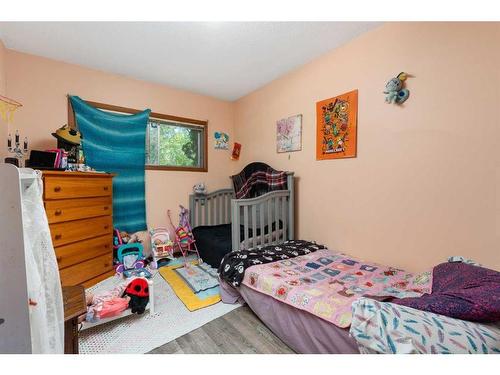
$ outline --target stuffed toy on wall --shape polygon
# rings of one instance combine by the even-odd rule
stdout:
[[[403,87],[405,82],[409,75],[404,72],[400,72],[398,76],[391,79],[387,82],[385,91],[384,92],[386,95],[385,101],[388,103],[401,104],[407,100],[409,96],[409,90]]]

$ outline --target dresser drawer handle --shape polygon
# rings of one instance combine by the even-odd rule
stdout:
[[[109,188],[106,186],[104,187],[104,191],[108,191]]]
[[[62,259],[63,258],[59,256],[57,257],[56,258],[57,262],[60,263]]]
[[[104,228],[104,229],[108,229],[109,227],[109,225],[105,225]]]
[[[54,214],[56,215],[54,216],[60,216],[62,214],[62,210],[56,210]]]
[[[62,235],[60,234],[56,234],[55,236],[55,240],[58,240],[62,238]]]
[[[110,208],[108,206],[103,206],[105,207],[102,209],[107,210]]]
[[[104,248],[109,249],[110,245],[109,244],[105,244],[104,247]]]
[[[56,186],[55,188],[54,186],[54,192],[60,192],[61,191],[61,187],[60,186]]]
[[[106,268],[110,266],[110,265],[107,261],[104,265]]]

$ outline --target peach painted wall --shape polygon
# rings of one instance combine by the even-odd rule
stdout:
[[[338,250],[363,258],[417,271],[443,261],[450,255],[467,256],[493,268],[500,269],[500,112],[500,48],[500,23],[396,23],[384,25],[366,34],[237,101],[235,112],[236,139],[242,142],[241,167],[250,161],[261,160],[279,169],[296,171],[297,180],[297,217],[298,237],[316,240]],[[359,89],[358,134],[358,156],[354,159],[315,161],[315,102],[353,90]],[[303,151],[287,154],[276,154],[276,119],[303,113]],[[386,81],[403,70],[415,76],[407,81],[411,96],[403,106],[385,104],[383,92]]]
[[[6,60],[7,88],[9,95],[22,102],[24,106],[16,115],[15,122],[11,126],[12,130],[19,129],[22,136],[27,135],[30,140],[31,148],[44,149],[55,147],[57,141],[50,135],[54,130],[67,122],[67,94],[73,94],[89,100],[134,108],[150,108],[156,112],[169,114],[209,121],[209,173],[146,171],[146,179],[147,218],[149,226],[166,226],[166,210],[170,208],[177,212],[178,203],[187,205],[189,193],[195,183],[205,181],[211,190],[229,186],[229,172],[232,168],[229,151],[217,151],[213,149],[213,131],[218,130],[224,131],[233,137],[233,104],[212,98],[158,85],[31,55],[7,50]],[[178,220],[175,213],[174,221]]]
[[[0,39],[0,94],[4,95],[6,94],[5,89],[6,91],[6,77],[5,73],[6,57],[6,49],[2,41]]]
[[[6,60],[6,50],[2,41],[0,39],[0,95],[7,96],[6,89],[6,74],[5,70]],[[7,124],[0,117],[0,138],[2,146],[0,148],[0,160],[2,163],[7,154],[5,147],[6,138],[8,134]]]

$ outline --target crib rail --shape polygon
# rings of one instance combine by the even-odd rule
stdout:
[[[210,225],[227,224],[231,223],[231,200],[234,196],[233,189],[221,189],[210,193],[202,195],[198,194],[192,194],[189,196],[190,216],[190,222],[193,227],[204,225]]]
[[[281,190],[267,193],[259,197],[248,199],[234,199],[231,201],[232,219],[232,250],[235,251],[241,248],[247,249],[263,245],[276,244],[293,238],[294,229],[292,204],[293,206],[293,197],[290,190]],[[243,240],[241,237],[241,225],[243,225]]]
[[[287,190],[272,191],[256,198],[242,199],[234,199],[233,189],[221,189],[205,195],[192,194],[189,196],[190,220],[193,228],[202,225],[232,224],[232,250],[236,251],[242,248],[246,249],[262,245],[275,244],[288,240],[294,239],[294,172],[287,172]]]

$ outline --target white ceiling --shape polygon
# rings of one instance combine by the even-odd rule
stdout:
[[[0,22],[0,36],[7,48],[148,81],[167,85],[226,100],[235,100],[255,90],[273,80],[381,24],[370,22]]]

